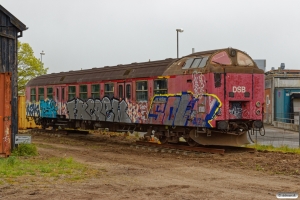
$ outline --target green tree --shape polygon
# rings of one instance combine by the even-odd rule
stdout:
[[[43,63],[39,59],[34,56],[34,53],[31,47],[28,43],[22,43],[18,41],[18,89],[18,93],[20,94],[24,94],[25,92],[25,87],[28,81],[29,81],[33,78],[47,73],[48,68],[45,68]]]

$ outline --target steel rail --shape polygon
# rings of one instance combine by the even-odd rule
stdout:
[[[218,154],[222,154],[222,156],[225,152],[225,149],[210,148],[202,147],[194,147],[179,145],[165,144],[161,144],[149,142],[137,141],[136,142],[137,145],[150,146],[161,148],[166,148],[180,150],[193,151],[198,152],[213,153]]]

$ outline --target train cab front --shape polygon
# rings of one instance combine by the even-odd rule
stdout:
[[[250,143],[247,133],[255,130],[259,130],[263,128],[263,114],[264,92],[264,74],[263,70],[259,69],[253,60],[244,52],[231,48],[218,52],[211,56],[210,63],[210,79],[215,81],[208,89],[208,93],[216,94],[222,103],[222,107],[215,120],[215,129],[211,130],[217,132],[211,135],[215,135],[214,142],[221,141],[218,143],[233,146],[238,146]]]

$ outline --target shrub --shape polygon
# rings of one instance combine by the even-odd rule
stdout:
[[[37,147],[33,144],[19,144],[17,148],[16,148],[12,151],[12,155],[17,156],[34,156],[38,155],[37,151]]]

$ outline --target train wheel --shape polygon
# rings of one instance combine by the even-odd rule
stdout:
[[[166,144],[168,142],[168,138],[165,136],[161,136],[160,135],[159,140],[161,144]]]
[[[199,146],[199,144],[193,140],[193,139],[189,137],[187,140],[186,138],[186,140],[189,145],[190,146],[195,147]]]
[[[45,121],[41,121],[41,126],[44,131],[47,127],[47,123]]]

